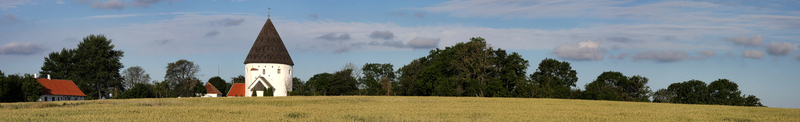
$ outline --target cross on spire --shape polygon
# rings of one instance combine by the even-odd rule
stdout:
[[[268,7],[268,19],[270,16],[270,12],[271,8]]]

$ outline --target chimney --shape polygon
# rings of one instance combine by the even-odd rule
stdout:
[[[35,73],[34,76],[35,79],[38,79],[38,73]]]
[[[47,74],[47,79],[50,80],[51,80],[50,74]]]

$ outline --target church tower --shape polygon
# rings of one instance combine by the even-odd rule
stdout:
[[[288,92],[292,90],[292,68],[294,64],[282,40],[270,19],[268,18],[257,37],[244,62],[245,66],[245,96],[252,96],[254,93],[258,96],[264,96],[264,92],[269,88],[274,88],[274,96],[287,96]]]

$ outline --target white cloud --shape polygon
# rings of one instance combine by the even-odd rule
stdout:
[[[66,4],[62,1],[64,0],[57,0],[56,3],[57,4]]]
[[[220,32],[216,30],[212,30],[214,31],[211,31],[207,33],[203,36],[203,38],[212,37],[216,36],[220,34]]]
[[[161,2],[162,0],[161,0],[135,0],[131,2],[132,7],[133,6],[140,7],[149,7],[153,5],[151,4],[155,4]],[[164,0],[162,1],[169,1],[170,3],[178,1],[182,1],[180,0]]]
[[[308,16],[315,19],[319,19],[318,14],[311,14]]]
[[[350,51],[350,49],[346,47],[343,47],[334,51],[336,53],[341,53]]]
[[[758,46],[762,43],[763,39],[761,36],[762,35],[756,35],[752,37],[748,37],[744,35],[739,35],[741,36],[731,37],[727,37],[726,36],[725,41],[729,41],[739,45],[748,46]]]
[[[422,18],[425,16],[425,13],[421,12],[416,12],[413,14],[415,17]]]
[[[635,38],[638,43],[628,43],[621,45],[628,49],[677,50],[705,50],[711,48],[720,48],[715,45],[697,45],[692,42],[680,41],[660,41],[666,36],[679,35],[683,38],[696,38],[709,35],[719,35],[731,33],[750,33],[747,29],[733,27],[684,25],[664,25],[660,24],[644,25],[608,25],[593,27],[556,30],[543,30],[532,28],[496,28],[469,26],[464,24],[449,24],[433,26],[424,26],[406,27],[391,23],[344,22],[330,20],[302,21],[298,20],[272,19],[285,44],[290,51],[313,52],[334,52],[344,47],[349,47],[356,43],[365,43],[361,48],[349,48],[349,51],[380,51],[434,48],[444,45],[451,45],[461,42],[468,42],[470,37],[483,37],[494,47],[506,49],[553,49],[567,42],[575,42],[610,36],[617,37]],[[251,46],[256,36],[266,20],[267,16],[257,16],[253,14],[196,13],[151,13],[143,14],[108,15],[94,16],[86,18],[139,17],[165,14],[176,15],[172,18],[168,19],[126,24],[119,26],[104,28],[102,32],[122,45],[130,46],[131,50],[143,50],[139,52],[154,53],[159,52],[182,53],[225,52],[229,51],[240,52],[239,48]],[[378,41],[370,36],[375,30],[388,31],[394,35],[391,39]],[[408,43],[418,37],[433,37],[439,41],[425,45],[414,43]],[[238,26],[219,27],[222,23],[237,22],[232,20],[248,20],[240,22]],[[152,46],[153,40],[164,40],[173,39],[162,46]],[[212,38],[202,38],[212,30],[226,33],[217,35]],[[336,34],[328,36],[334,40],[339,39],[342,41],[331,41],[319,38],[332,33]],[[80,30],[73,33],[96,33],[97,30]],[[205,47],[227,47],[211,50],[199,50]],[[600,60],[600,57],[582,58],[584,60]],[[55,37],[49,40],[62,40],[66,36]],[[349,41],[343,41],[343,34],[347,34]],[[595,48],[606,50],[605,44]],[[620,42],[609,41],[603,43],[616,44]],[[599,56],[605,56],[604,53],[593,53]],[[135,40],[148,40],[143,43]]]
[[[654,51],[641,52],[636,54],[632,57],[633,61],[648,60],[652,60],[663,63],[671,62],[682,61],[688,58],[688,54],[684,51],[676,51],[672,50],[670,51],[666,51],[652,52]]]
[[[228,18],[221,20],[212,22],[212,25],[216,25],[231,26],[236,26],[241,24],[244,20],[245,19],[233,19]]]
[[[2,17],[3,19],[4,20],[9,23],[13,23],[20,22],[21,20],[17,18],[15,14],[6,14]]]
[[[401,41],[397,41],[387,40],[383,42],[373,41],[369,43],[367,43],[368,45],[377,46],[385,46],[399,48],[403,48],[408,47]]]
[[[795,59],[798,61],[800,61],[800,54],[796,56],[795,55]]]
[[[387,30],[388,31],[374,31],[371,33],[370,33],[369,37],[373,39],[379,39],[388,40],[394,38],[394,34],[391,32]]]
[[[73,0],[74,2],[82,4],[89,4],[94,0]]]
[[[558,57],[563,59],[572,60],[579,60],[577,61],[586,60],[603,60],[604,54],[606,53],[606,49],[602,48],[599,48],[600,42],[600,40],[595,41],[589,40],[581,42],[580,42],[576,45],[564,44],[557,47],[552,51],[552,54],[554,54]]]
[[[31,42],[25,43],[11,42],[0,47],[0,54],[7,55],[28,55],[35,54],[43,52],[45,48],[42,45]]]
[[[0,8],[4,9],[2,10],[7,10],[9,8],[15,8],[19,5],[23,5],[27,2],[30,2],[30,0],[0,0]]]
[[[620,53],[620,54],[616,56],[612,55],[609,56],[609,58],[614,59],[623,60],[628,56],[631,54],[625,53]]]
[[[607,40],[621,43],[627,43],[638,42],[635,40],[631,39],[627,37],[609,37],[605,39]]]
[[[778,56],[783,56],[788,55],[793,53],[793,46],[791,43],[785,42],[771,42],[766,46],[767,48],[767,53],[771,55]]]
[[[706,51],[698,52],[696,53],[699,54],[706,58],[713,56],[716,54],[714,51],[710,50],[704,50]]]
[[[108,1],[95,1],[91,6],[91,7],[96,9],[100,9],[113,10],[111,9],[118,10],[122,10],[126,5],[126,4],[118,0],[110,0]]]
[[[440,40],[439,38],[424,38],[416,37],[408,42],[406,45],[407,46],[416,49],[426,49],[437,48],[439,44]]]
[[[338,36],[336,36],[336,33],[330,33],[317,37],[318,39],[322,39],[332,41],[346,41],[351,39],[350,34],[345,33],[341,34]]]
[[[744,58],[759,59],[760,59],[766,55],[767,54],[761,51],[755,50],[744,50],[742,53]]]
[[[745,15],[740,18],[756,22],[758,26],[759,25],[764,26],[770,29],[794,29],[792,30],[800,29],[800,16],[796,16],[776,15]]]
[[[460,17],[489,17],[512,18],[520,18],[527,19],[553,17],[583,17],[588,16],[602,18],[629,18],[652,19],[657,20],[667,18],[672,14],[679,14],[683,15],[687,14],[688,9],[705,8],[720,6],[712,3],[704,2],[678,1],[665,1],[646,4],[632,5],[634,6],[620,4],[630,4],[631,1],[592,0],[574,1],[529,0],[469,0],[465,1],[457,0],[453,0],[434,6],[421,9],[433,12],[447,13],[451,16]]]

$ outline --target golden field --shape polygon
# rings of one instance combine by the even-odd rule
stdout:
[[[284,97],[197,98],[137,99],[113,100],[100,100],[22,103],[0,103],[0,121],[795,121],[800,121],[800,109],[706,105],[673,104],[655,103],[584,100],[529,98],[490,98],[468,97],[409,97],[387,96],[292,96]]]

